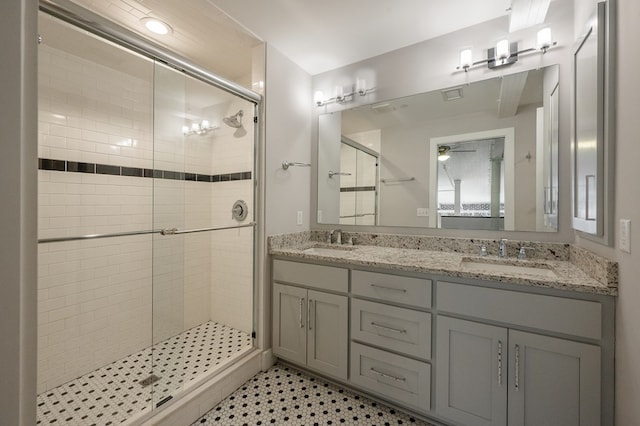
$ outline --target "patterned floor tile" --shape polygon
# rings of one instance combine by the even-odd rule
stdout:
[[[37,425],[86,425],[105,426],[123,423],[134,414],[150,409],[155,404],[181,388],[183,384],[212,369],[252,345],[252,339],[248,334],[224,325],[211,322],[207,322],[141,351],[38,395],[37,404]],[[144,388],[140,382],[153,374],[160,379]]]
[[[386,406],[290,367],[277,364],[266,372],[258,374],[191,426],[224,426],[285,424],[296,425],[409,425],[432,426],[401,411]]]

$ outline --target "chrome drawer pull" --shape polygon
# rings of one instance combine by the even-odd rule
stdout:
[[[386,374],[376,370],[374,368],[370,368],[370,371],[375,374],[381,377],[385,378],[392,379],[399,382],[405,382],[406,380],[405,378],[401,378]]]
[[[371,326],[385,330],[397,333],[406,333],[406,330],[404,329],[398,329],[382,325],[378,324],[374,322],[370,322]]]
[[[385,286],[374,284],[370,284],[371,287],[387,290],[400,292],[405,293],[407,292],[407,290],[403,288],[396,288]]]

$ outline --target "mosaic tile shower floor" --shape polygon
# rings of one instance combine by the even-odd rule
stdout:
[[[429,423],[416,419],[405,413],[386,406],[290,367],[277,364],[268,371],[255,376],[191,426],[282,425],[359,425],[363,426],[398,425],[434,426]]]
[[[39,395],[37,399],[37,425],[87,425],[104,426],[121,424],[134,414],[144,411],[170,395],[184,383],[213,368],[243,350],[251,347],[252,341],[249,335],[233,328],[212,322],[207,322],[139,352],[124,358]],[[140,382],[153,373],[160,379],[144,388]],[[152,371],[152,360],[155,367]]]

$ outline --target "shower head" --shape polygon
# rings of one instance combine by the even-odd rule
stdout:
[[[225,117],[223,118],[223,122],[229,126],[234,128],[238,128],[242,127],[242,118],[244,114],[243,110],[239,110],[237,113],[229,117]]]

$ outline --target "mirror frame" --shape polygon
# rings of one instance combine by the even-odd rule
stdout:
[[[575,44],[572,54],[572,68],[571,129],[572,227],[588,238],[607,245],[613,245],[613,215],[610,210],[613,206],[613,180],[610,175],[613,171],[614,151],[614,97],[612,72],[614,67],[613,21],[614,7],[611,0],[597,3],[595,11],[589,19],[585,28]],[[594,219],[578,217],[578,163],[582,155],[578,147],[578,129],[583,118],[578,115],[578,56],[588,39],[592,36],[596,37],[597,50],[596,55],[595,81],[590,83],[597,86],[597,97],[593,106],[597,112],[597,119],[595,132],[596,140],[596,172],[595,176],[596,194],[596,215]]]

